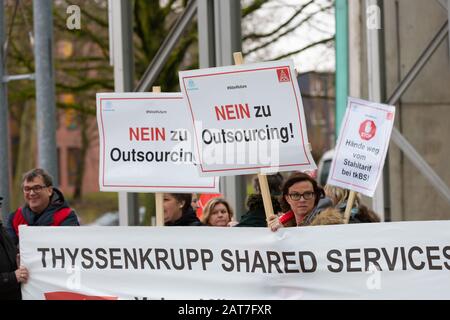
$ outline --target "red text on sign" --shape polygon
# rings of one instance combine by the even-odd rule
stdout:
[[[221,105],[220,107],[216,106],[215,105],[215,109],[216,117],[218,121],[223,120],[234,120],[239,119],[250,118],[250,111],[247,103],[245,104],[235,104]]]
[[[137,128],[129,128],[129,137],[130,141],[136,140],[137,141],[165,141],[166,139],[166,133],[165,128],[143,127],[139,127]]]

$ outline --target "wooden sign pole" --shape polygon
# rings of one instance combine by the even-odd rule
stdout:
[[[274,215],[272,202],[271,199],[270,190],[268,184],[267,176],[262,174],[257,174],[258,178],[262,197],[263,197],[263,202],[265,210],[266,218],[267,222],[269,218],[270,217]],[[241,52],[234,52],[233,55],[235,65],[239,65],[244,64],[244,60]]]
[[[345,224],[348,224],[351,212],[353,205],[355,199],[356,193],[355,191],[350,191],[349,198],[347,201],[346,209],[344,213],[344,220]]]
[[[164,193],[163,193],[157,192],[159,193],[155,193],[155,197],[156,217],[156,226],[164,226],[164,216],[163,201]],[[159,86],[153,86],[152,88],[152,92],[156,93],[160,93],[161,91],[161,87]]]

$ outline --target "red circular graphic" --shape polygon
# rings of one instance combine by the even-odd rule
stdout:
[[[359,128],[359,133],[362,139],[364,140],[368,140],[372,139],[375,135],[376,131],[376,126],[373,120],[366,120],[362,122]]]

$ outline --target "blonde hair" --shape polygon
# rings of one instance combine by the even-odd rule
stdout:
[[[208,201],[203,209],[203,211],[202,215],[200,219],[203,224],[208,225],[209,225],[209,219],[212,212],[216,205],[221,204],[223,204],[226,208],[227,209],[230,221],[232,220],[233,215],[233,211],[231,207],[227,201],[225,199],[221,198],[213,198]]]
[[[344,189],[339,187],[327,184],[324,188],[325,194],[325,195],[333,201],[334,206],[347,202],[349,197],[350,192],[348,189]],[[358,206],[361,202],[360,196],[359,193],[356,193],[355,202],[354,201],[354,206]]]
[[[310,226],[325,225],[329,225],[344,224],[344,219],[342,215],[339,210],[331,207],[329,207],[318,214],[313,220],[310,224]]]

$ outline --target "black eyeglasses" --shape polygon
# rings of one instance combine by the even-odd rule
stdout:
[[[27,186],[23,187],[23,192],[26,193],[31,193],[29,192],[34,191],[34,193],[40,193],[43,189],[49,187],[45,185],[34,185],[36,186],[29,187]]]
[[[302,196],[305,200],[309,200],[312,199],[315,194],[314,192],[308,191],[307,192],[301,193],[294,193],[288,194],[289,198],[294,201],[297,201],[301,199]]]

